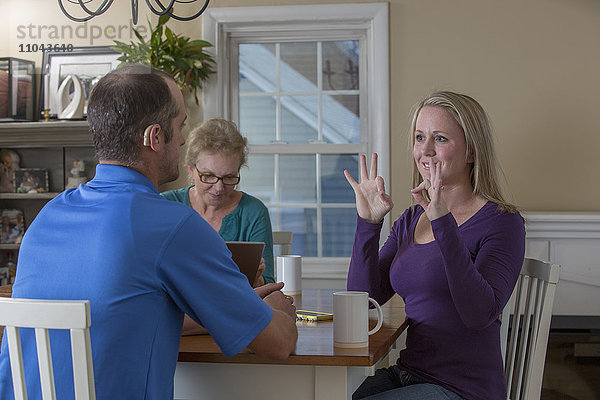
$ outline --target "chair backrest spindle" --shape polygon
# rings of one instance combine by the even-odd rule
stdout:
[[[64,329],[70,331],[75,395],[75,400],[95,400],[95,393],[91,345],[89,330],[91,323],[91,317],[89,301],[20,299],[0,298],[0,325],[6,326],[5,331],[11,368],[15,400],[26,400],[27,396],[21,338],[18,328],[33,328],[35,332],[35,338],[40,378],[41,391],[43,400],[56,400],[56,394],[50,342],[49,329]]]
[[[501,339],[501,345],[504,362],[508,393],[508,398],[512,400],[539,399],[541,392],[541,387],[555,291],[559,278],[560,266],[538,260],[526,258],[518,281],[514,291],[502,314]],[[508,318],[511,313],[513,318]]]
[[[281,245],[281,251],[279,255],[291,255],[291,248],[293,236],[293,232],[289,231],[272,231],[273,241],[273,245]]]

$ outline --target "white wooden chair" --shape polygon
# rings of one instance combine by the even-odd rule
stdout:
[[[281,245],[281,250],[280,255],[291,255],[291,248],[293,236],[293,232],[287,231],[272,231],[273,241],[273,245]]]
[[[95,400],[95,391],[90,336],[89,331],[91,320],[89,301],[13,299],[7,298],[0,298],[0,324],[5,326],[5,333],[7,337],[15,400],[26,400],[27,398],[21,343],[19,328],[35,328],[35,334],[40,375],[41,391],[44,400],[56,400],[56,395],[48,329],[70,329],[75,395],[75,400]]]
[[[540,399],[543,374],[555,291],[559,278],[560,266],[538,260],[526,258],[523,263],[521,273],[513,293],[502,314],[501,337],[501,348],[504,361],[508,392],[508,399],[513,400]]]

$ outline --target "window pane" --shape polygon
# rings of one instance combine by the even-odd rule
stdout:
[[[292,254],[297,254],[306,257],[313,257],[317,256],[317,236],[316,232],[317,218],[317,214],[316,209],[292,208],[280,208],[275,211],[279,213],[280,226],[279,230],[286,231],[293,231]]]
[[[359,40],[302,41],[302,36],[292,42],[240,44],[238,50],[239,58],[238,105],[240,130],[251,144],[268,144],[275,140],[290,144],[302,144],[318,140],[333,144],[348,144],[361,143],[359,76]],[[239,188],[259,198],[268,205],[274,230],[294,232],[292,252],[307,257],[350,257],[356,224],[356,216],[354,192],[343,175],[345,168],[358,180],[358,154],[315,154],[320,147],[316,145],[314,154],[289,154],[293,149],[276,155],[266,154],[249,156],[248,168],[241,171],[242,178]]]
[[[345,95],[331,96],[323,95],[323,137],[326,142],[339,144],[344,143],[360,143],[360,138],[359,100],[359,95]]]
[[[321,180],[321,201],[324,203],[348,203],[355,204],[354,192],[344,176],[343,172],[346,168],[354,178],[358,180],[358,155],[322,155],[321,160],[322,177]]]
[[[239,52],[239,93],[262,92],[271,92],[275,91],[276,83],[276,67],[275,44],[240,44],[238,48]]]
[[[299,42],[297,43],[281,43],[280,48],[281,61],[280,72],[281,90],[285,92],[307,92],[305,91],[315,92],[317,85],[317,46],[316,42]]]
[[[239,81],[240,88],[240,92],[260,92],[260,89],[251,80],[240,77],[240,83]]]
[[[322,46],[323,62],[323,90],[359,90],[359,50],[358,41],[333,41],[331,42],[323,42]]]
[[[281,130],[281,140],[288,143],[306,143],[310,140],[316,140],[318,137],[317,124],[318,126],[318,100],[317,96],[282,96],[281,101],[282,105]]]
[[[322,211],[323,224],[322,228],[323,240],[323,257],[350,257],[352,253],[352,248],[356,226],[356,220],[357,216],[355,208],[324,208]]]
[[[316,203],[316,156],[312,155],[280,155],[280,175],[279,179],[281,191],[281,195],[280,199],[282,203]]]
[[[266,203],[274,202],[274,155],[249,155],[247,167],[243,167],[240,172],[241,179],[239,185],[239,189],[248,193]]]
[[[254,144],[269,143],[275,139],[276,125],[276,119],[275,102],[272,97],[241,97],[239,106],[240,126],[241,133],[248,138],[249,142]]]

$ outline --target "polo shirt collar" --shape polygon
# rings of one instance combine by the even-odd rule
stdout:
[[[94,178],[86,185],[97,188],[108,185],[113,187],[121,185],[126,186],[135,185],[137,190],[141,190],[159,194],[158,190],[150,180],[142,174],[130,168],[118,165],[104,164],[98,164],[96,167],[96,172]]]

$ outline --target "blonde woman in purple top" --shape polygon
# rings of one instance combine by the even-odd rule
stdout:
[[[414,112],[411,127],[414,163],[413,174],[414,187],[411,192],[417,204],[406,210],[394,224],[386,243],[380,250],[378,244],[383,217],[394,207],[390,197],[385,191],[383,179],[377,175],[377,155],[373,154],[369,172],[366,166],[366,157],[360,156],[360,184],[345,170],[345,175],[355,192],[358,216],[357,227],[347,285],[349,290],[364,290],[382,304],[397,292],[404,299],[409,326],[405,348],[394,366],[376,371],[376,375],[366,379],[353,395],[353,399],[439,399],[506,400],[506,391],[500,347],[500,315],[511,294],[519,274],[524,256],[525,234],[523,219],[514,207],[504,200],[498,180],[500,169],[496,158],[489,121],[482,107],[471,97],[450,92],[439,92],[432,94],[419,103]]]

